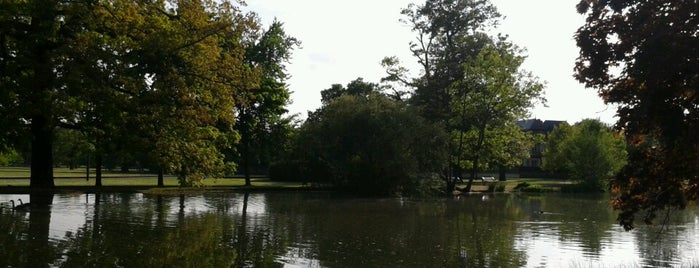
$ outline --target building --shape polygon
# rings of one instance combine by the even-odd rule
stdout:
[[[516,122],[518,126],[522,128],[524,131],[529,132],[535,134],[540,134],[546,136],[556,127],[566,121],[547,120],[543,121],[538,119],[528,119],[526,120],[520,120]],[[540,171],[542,163],[543,153],[545,148],[543,143],[538,143],[530,150],[530,157],[524,160],[521,167],[526,170],[535,170]]]

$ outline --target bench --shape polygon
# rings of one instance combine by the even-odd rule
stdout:
[[[481,179],[483,183],[490,182],[494,182],[498,181],[494,178],[496,177],[488,176],[483,176],[485,177],[481,177]]]

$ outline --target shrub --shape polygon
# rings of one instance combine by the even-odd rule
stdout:
[[[488,192],[504,192],[506,185],[506,183],[501,182],[497,182],[488,185]]]
[[[526,188],[530,186],[530,184],[526,182],[521,182],[517,184],[514,188],[515,190],[519,190],[523,188]]]
[[[536,185],[536,184],[533,185],[527,182],[519,182],[514,188],[514,190],[518,190],[522,192],[536,193],[540,193],[555,192],[555,189],[553,188],[548,187],[544,187],[540,185]]]
[[[605,191],[598,186],[593,184],[587,183],[576,183],[578,184],[565,185],[561,187],[561,192],[566,193],[601,193]]]
[[[298,161],[281,161],[279,162],[275,162],[270,165],[269,174],[270,179],[276,181],[302,181],[302,177],[301,173],[299,169],[299,165]]]

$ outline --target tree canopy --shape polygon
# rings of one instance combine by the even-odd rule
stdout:
[[[542,169],[559,174],[582,183],[590,189],[604,190],[608,185],[609,180],[616,175],[621,168],[625,165],[627,153],[625,140],[619,135],[611,131],[608,126],[598,120],[586,119],[572,126],[565,124],[558,126],[547,136]]]
[[[261,75],[260,82],[248,90],[239,92],[240,102],[236,105],[237,119],[235,127],[241,135],[241,139],[236,149],[239,156],[236,159],[245,176],[246,185],[251,185],[250,179],[252,166],[268,166],[278,152],[278,148],[289,134],[293,118],[282,118],[287,111],[285,107],[290,101],[290,94],[286,82],[288,76],[285,65],[290,58],[292,50],[300,45],[299,41],[285,33],[282,23],[275,20],[266,31],[253,35],[253,43],[247,47],[245,55],[245,62],[259,71]]]
[[[488,0],[427,0],[423,5],[411,4],[400,12],[405,16],[403,22],[410,26],[416,35],[416,40],[410,43],[410,50],[421,67],[422,76],[415,78],[405,77],[407,70],[399,66],[400,62],[395,58],[386,58],[383,62],[389,75],[386,79],[403,81],[413,88],[412,103],[422,107],[424,116],[432,120],[445,121],[449,118],[450,102],[448,94],[448,89],[451,84],[462,79],[464,75],[463,65],[467,59],[475,57],[483,46],[491,41],[491,37],[486,34],[485,30],[496,23],[500,16],[495,7]]]
[[[288,93],[283,85],[283,62],[288,56],[288,50],[276,49],[275,44],[286,46],[296,41],[285,36],[280,23],[275,22],[265,35],[259,35],[259,22],[254,13],[243,13],[236,4],[240,2],[192,1],[18,1],[0,1],[0,108],[4,127],[0,137],[3,146],[21,143],[25,136],[31,145],[31,186],[36,187],[53,187],[53,161],[52,150],[56,128],[80,130],[94,146],[96,155],[100,156],[117,141],[132,144],[130,149],[140,151],[156,168],[179,175],[182,184],[196,182],[204,177],[221,175],[225,167],[222,149],[232,147],[241,138],[234,126],[242,107],[265,107],[278,115],[288,99]]]
[[[495,25],[501,16],[489,1],[473,0],[429,0],[421,5],[411,4],[401,12],[405,17],[404,22],[409,25],[416,34],[416,40],[410,43],[410,49],[421,68],[419,77],[411,78],[406,76],[408,72],[396,57],[388,57],[381,61],[387,72],[384,82],[396,82],[408,88],[410,93],[409,102],[420,110],[423,117],[438,125],[451,135],[450,157],[447,169],[442,172],[449,193],[453,190],[456,178],[462,176],[462,169],[472,169],[467,192],[478,169],[492,165],[503,167],[511,166],[525,158],[526,149],[533,139],[516,127],[515,122],[526,117],[529,109],[538,101],[545,101],[541,96],[544,86],[536,77],[520,68],[525,58],[522,50],[507,40],[506,36],[492,36],[486,32]],[[394,89],[399,100],[405,94]]]
[[[459,170],[465,167],[471,167],[470,179],[466,189],[468,192],[479,168],[488,167],[488,164],[512,167],[528,156],[528,151],[533,145],[533,139],[516,125],[516,121],[525,117],[536,101],[541,99],[543,85],[529,73],[519,69],[525,57],[519,55],[517,47],[502,39],[495,43],[484,46],[475,58],[464,64],[464,78],[452,84],[449,90],[452,114],[449,124],[457,150],[455,162]]]
[[[617,126],[633,146],[629,153],[628,164],[612,182],[613,191],[617,194],[612,205],[621,211],[619,218],[621,225],[628,229],[633,228],[636,215],[640,215],[643,221],[650,223],[659,211],[668,208],[684,208],[688,202],[699,198],[699,146],[696,142],[696,134],[699,129],[699,110],[697,90],[699,86],[699,2],[692,0],[668,1],[657,0],[643,1],[603,1],[581,0],[577,6],[579,12],[587,17],[584,25],[579,28],[576,37],[580,52],[576,68],[576,77],[588,87],[596,89],[604,101],[618,106],[617,115],[619,119]]]
[[[446,136],[440,129],[433,126],[421,117],[410,106],[380,94],[374,93],[367,96],[341,95],[311,114],[298,133],[297,154],[301,160],[302,175],[308,182],[327,183],[344,190],[355,193],[373,195],[389,195],[405,193],[414,190],[420,179],[426,178],[437,172],[445,162]]]

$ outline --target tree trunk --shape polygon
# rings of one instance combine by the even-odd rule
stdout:
[[[30,188],[50,188],[54,187],[52,146],[53,140],[53,128],[50,124],[48,118],[42,114],[35,114],[32,118],[31,126],[32,138],[31,150],[32,152],[30,184]]]
[[[245,149],[243,160],[243,164],[245,180],[245,186],[251,186],[251,176],[250,171],[249,154],[248,145],[246,144],[243,146],[245,147],[244,151]]]
[[[54,88],[54,68],[51,58],[51,41],[47,40],[53,30],[55,18],[55,3],[47,2],[41,5],[39,15],[31,17],[31,24],[28,29],[28,38],[36,38],[27,49],[31,52],[30,61],[32,65],[28,86],[30,103],[28,104],[31,111],[31,155],[32,153],[30,184],[31,188],[54,188],[52,147],[54,130],[53,119],[53,103],[54,99],[51,93]]]
[[[470,192],[473,184],[473,182],[477,174],[478,164],[479,160],[479,156],[476,153],[476,156],[474,158],[473,165],[469,179],[469,180],[465,189],[466,192]]]
[[[95,169],[96,173],[95,180],[95,186],[100,187],[102,186],[102,154],[98,152],[98,153],[95,154]]]
[[[86,181],[89,181],[90,175],[90,162],[89,155],[87,159],[85,174],[86,176]]]
[[[485,131],[487,127],[487,124],[482,124],[479,129],[479,134],[476,147],[473,153],[473,166],[471,171],[471,175],[468,182],[467,186],[465,190],[470,193],[473,182],[477,175],[478,166],[479,162],[479,158],[482,147],[483,149],[483,145],[485,138]]]
[[[163,169],[161,167],[158,171],[158,175],[157,184],[158,187],[164,187]]]
[[[251,130],[249,125],[251,120],[250,116],[244,107],[241,111],[240,123],[241,129],[240,127],[242,150],[241,149],[242,159],[242,168],[244,173],[245,181],[245,186],[251,186],[250,173],[250,163],[249,159],[250,149]]]
[[[506,175],[507,168],[505,166],[499,165],[499,181],[505,181],[507,180]]]
[[[243,134],[241,142],[243,143],[243,150],[242,154],[243,158],[242,161],[243,161],[242,165],[244,173],[245,181],[245,186],[251,186],[250,161],[250,146],[249,131],[245,130],[242,134]]]

